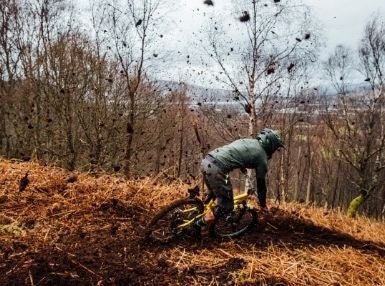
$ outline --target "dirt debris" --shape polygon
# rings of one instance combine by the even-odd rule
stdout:
[[[201,240],[184,239],[173,245],[160,245],[148,243],[142,239],[144,229],[151,216],[162,206],[184,195],[189,186],[177,181],[167,185],[152,178],[127,182],[123,177],[104,175],[96,176],[40,165],[36,162],[15,162],[0,160],[0,285],[223,285],[385,285],[385,230],[383,222],[376,222],[365,218],[349,219],[340,213],[331,211],[327,214],[321,209],[293,204],[285,204],[274,208],[263,228],[255,230],[236,240],[221,240],[204,236]],[[29,182],[23,192],[19,192],[19,181],[28,172]]]

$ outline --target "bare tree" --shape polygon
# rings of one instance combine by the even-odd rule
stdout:
[[[289,88],[294,82],[292,77],[302,78],[300,74],[305,71],[304,67],[316,59],[315,51],[317,44],[315,33],[309,29],[313,29],[306,6],[300,5],[290,1],[268,5],[263,1],[255,0],[245,3],[234,2],[237,15],[241,15],[240,22],[235,25],[239,35],[245,35],[237,42],[232,38],[226,38],[228,27],[221,27],[217,22],[213,22],[209,40],[210,44],[209,53],[213,58],[220,69],[217,79],[233,90],[233,100],[241,104],[247,115],[248,123],[247,136],[254,136],[262,126],[271,125],[278,105],[273,103],[282,101],[282,96],[285,91],[289,93],[294,90]],[[252,188],[251,180],[247,181],[246,188]],[[250,179],[251,172],[249,169],[248,175]]]
[[[10,127],[12,124],[12,120],[10,112],[10,108],[12,104],[12,93],[14,93],[17,83],[21,76],[20,71],[20,52],[17,46],[16,36],[19,31],[17,24],[20,16],[19,9],[19,3],[14,0],[2,0],[0,3],[0,141],[1,147],[0,152],[10,156],[15,155],[12,150],[12,128]]]
[[[375,18],[366,25],[364,36],[361,41],[359,53],[361,72],[371,88],[360,92],[348,92],[344,81],[349,72],[349,51],[340,46],[336,48],[336,52],[331,56],[326,64],[326,71],[339,94],[334,105],[337,109],[328,112],[326,122],[338,144],[338,151],[335,155],[349,165],[355,173],[351,178],[358,191],[359,195],[350,202],[348,212],[349,216],[355,216],[360,206],[375,192],[380,188],[379,181],[379,174],[385,167],[385,149],[384,116],[383,112],[384,104],[384,79],[383,70],[385,63],[385,24],[379,18]]]
[[[115,59],[119,64],[123,78],[125,79],[125,94],[126,114],[125,131],[126,137],[125,141],[124,172],[127,177],[130,176],[130,172],[132,161],[134,137],[138,119],[137,117],[140,110],[137,105],[140,101],[140,89],[149,78],[145,75],[146,63],[149,56],[148,48],[151,42],[151,35],[155,18],[155,13],[159,5],[159,0],[142,0],[138,1],[128,0],[121,5],[116,1],[111,1],[105,4],[106,8],[107,21],[105,22],[106,34],[111,44],[107,49],[111,51],[110,56]]]

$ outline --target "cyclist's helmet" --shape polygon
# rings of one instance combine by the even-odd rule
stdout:
[[[263,148],[266,152],[269,158],[270,158],[275,151],[281,147],[284,147],[284,143],[279,134],[276,130],[268,129],[270,128],[265,128],[257,135],[256,139],[259,141]]]

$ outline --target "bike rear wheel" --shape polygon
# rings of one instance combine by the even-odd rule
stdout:
[[[247,206],[242,206],[234,209],[231,215],[217,218],[215,220],[210,226],[209,231],[211,236],[217,237],[221,237],[228,238],[235,237],[239,236],[243,234],[253,227],[257,222],[258,217],[256,210],[251,208]]]
[[[200,199],[197,198],[193,199],[181,199],[174,202],[160,210],[153,218],[148,225],[145,235],[145,238],[162,243],[167,243],[183,235],[187,227],[182,227],[182,225],[190,221],[198,215],[203,213],[204,207],[203,203]]]

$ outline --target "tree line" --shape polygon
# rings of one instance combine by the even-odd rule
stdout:
[[[158,56],[154,51],[163,35],[157,11],[164,8],[165,2],[152,0],[102,1],[93,3],[87,30],[83,29],[75,8],[65,1],[43,0],[1,0],[0,11],[0,154],[5,157],[26,160],[34,159],[67,168],[93,172],[119,172],[128,178],[153,177],[166,180],[181,179],[188,181],[199,181],[199,167],[202,156],[211,149],[234,139],[253,136],[265,126],[280,129],[286,144],[286,150],[275,155],[271,163],[269,177],[270,196],[277,201],[300,201],[319,204],[328,208],[344,208],[353,216],[359,211],[377,218],[384,218],[385,212],[384,168],[385,164],[384,89],[385,24],[380,16],[375,17],[367,23],[356,55],[346,47],[338,46],[325,63],[318,60],[320,38],[305,5],[295,5],[293,1],[279,2],[253,1],[241,4],[235,2],[234,11],[241,16],[233,25],[233,29],[245,29],[241,38],[232,38],[230,25],[213,17],[209,19],[201,49],[218,69],[216,80],[226,86],[225,105],[216,104],[217,97],[210,98],[210,89],[193,97],[194,88],[189,84],[159,81],[150,72]],[[315,69],[324,75],[333,91],[311,85],[311,74]],[[252,187],[251,173],[246,179],[236,172],[234,180],[237,189]],[[352,90],[348,84],[360,76],[364,88]],[[170,59],[164,58],[165,67]]]

